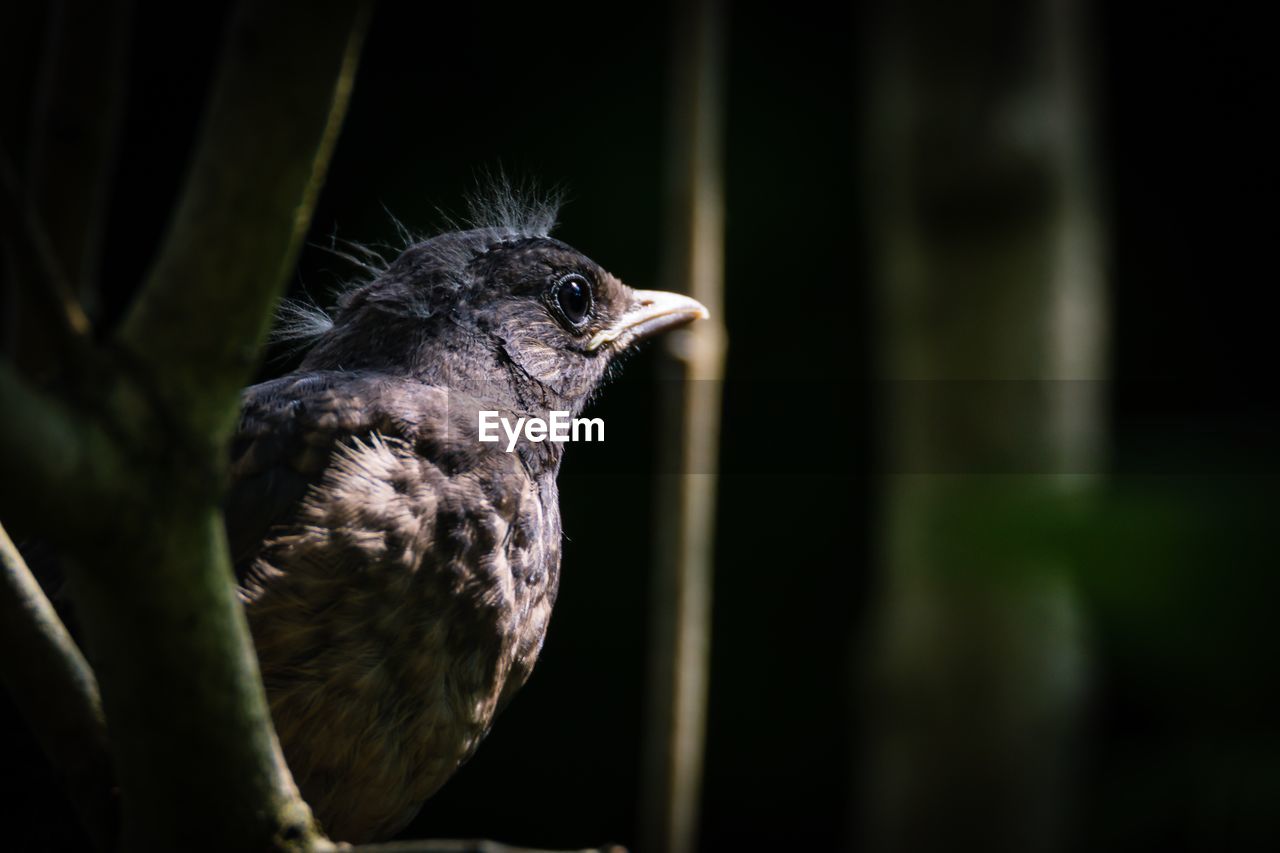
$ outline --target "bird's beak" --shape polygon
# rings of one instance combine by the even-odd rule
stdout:
[[[587,344],[587,351],[594,351],[606,344],[617,341],[620,349],[669,329],[684,325],[709,316],[707,309],[698,301],[680,294],[661,291],[637,290],[627,311],[612,325],[596,333]]]

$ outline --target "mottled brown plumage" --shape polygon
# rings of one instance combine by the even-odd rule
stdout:
[[[642,337],[700,316],[701,306],[681,296],[631,290],[567,245],[510,222],[442,236],[413,246],[371,282],[347,294],[297,372],[246,391],[243,419],[233,450],[232,485],[226,504],[228,531],[276,728],[295,779],[327,831],[337,839],[357,841],[390,837],[478,746],[498,711],[527,678],[540,651],[558,586],[561,534],[556,478],[563,444],[521,442],[514,452],[477,440],[478,409],[545,418],[552,409],[579,413],[615,354]]]

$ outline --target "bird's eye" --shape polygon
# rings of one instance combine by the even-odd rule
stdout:
[[[556,283],[553,297],[556,305],[567,321],[574,326],[580,326],[585,322],[592,306],[592,294],[589,284],[583,276],[576,274],[569,274]]]

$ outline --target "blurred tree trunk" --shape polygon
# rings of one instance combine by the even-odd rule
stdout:
[[[875,850],[971,849],[1033,851],[1060,848],[1068,809],[1071,741],[1078,721],[1086,672],[1082,630],[1065,557],[1050,534],[1073,501],[1084,498],[1099,461],[1105,329],[1097,208],[1090,160],[1078,8],[1071,0],[992,0],[974,5],[916,0],[883,9],[872,30],[868,161],[880,309],[878,350],[884,459],[881,590],[871,654],[870,736],[865,829]]]

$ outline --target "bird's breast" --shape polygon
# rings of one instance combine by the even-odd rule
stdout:
[[[376,437],[341,445],[321,482],[310,491],[295,519],[270,536],[245,584],[247,609],[277,730],[296,781],[328,832],[338,839],[358,841],[394,834],[477,747],[499,707],[528,675],[541,647],[559,574],[558,512],[554,494],[514,469],[445,472],[405,442]]]

